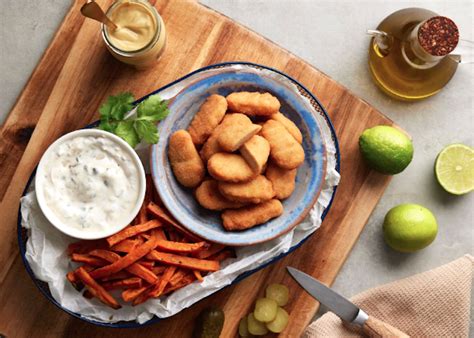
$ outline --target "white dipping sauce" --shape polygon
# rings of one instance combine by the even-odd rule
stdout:
[[[117,143],[105,137],[89,135],[91,136],[78,136],[64,141],[53,148],[44,160],[43,183],[44,199],[47,205],[59,220],[66,226],[80,230],[101,231],[115,227],[116,223],[121,223],[123,219],[128,217],[136,206],[140,191],[140,174],[136,164],[129,153]]]

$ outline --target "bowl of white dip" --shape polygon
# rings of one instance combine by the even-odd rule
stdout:
[[[136,152],[122,139],[108,132],[95,129],[85,129],[69,133],[56,140],[45,152],[39,163],[35,179],[36,194],[40,208],[50,223],[63,233],[76,238],[85,239],[97,239],[109,236],[121,230],[130,224],[139,211],[144,199],[146,184],[145,172],[142,164]]]

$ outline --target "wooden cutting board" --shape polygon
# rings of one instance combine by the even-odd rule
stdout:
[[[188,0],[156,0],[156,7],[163,17],[168,31],[168,42],[166,51],[159,63],[149,71],[137,71],[114,60],[104,47],[97,23],[83,18],[78,11],[84,1],[75,1],[1,129],[0,154],[0,214],[2,218],[0,234],[0,333],[10,337],[80,336],[85,337],[185,337],[190,336],[194,319],[201,310],[211,304],[219,306],[225,311],[226,318],[223,337],[234,336],[241,317],[251,311],[255,298],[261,295],[269,282],[281,282],[289,286],[291,298],[286,308],[291,314],[289,326],[281,336],[299,337],[318,309],[318,303],[299,288],[284,270],[288,264],[309,273],[328,284],[332,283],[389,182],[389,177],[372,172],[363,164],[358,149],[358,136],[365,128],[379,124],[394,124],[390,120],[329,77],[289,52],[224,16],[195,2]],[[315,94],[326,108],[335,127],[341,147],[341,182],[331,209],[322,226],[303,246],[285,258],[231,287],[225,289],[171,318],[140,329],[110,329],[97,327],[74,318],[59,310],[41,295],[25,271],[18,252],[16,233],[16,223],[19,200],[28,178],[46,148],[60,135],[84,126],[98,118],[97,109],[108,95],[128,90],[140,97],[200,67],[224,61],[249,61],[273,67],[294,77]],[[111,0],[98,1],[104,9],[110,4]]]

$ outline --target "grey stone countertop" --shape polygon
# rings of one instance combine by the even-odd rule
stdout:
[[[436,96],[416,103],[406,103],[393,100],[380,92],[370,78],[367,65],[367,49],[369,38],[364,32],[369,28],[374,29],[381,20],[395,10],[408,7],[424,7],[451,18],[458,24],[462,39],[473,40],[473,2],[469,0],[413,1],[379,1],[241,0],[203,0],[202,3],[230,17],[296,54],[344,85],[385,114],[410,133],[413,138],[415,150],[414,160],[404,172],[394,177],[383,197],[373,213],[347,261],[335,281],[334,288],[346,296],[351,296],[366,289],[418,273],[451,261],[465,254],[473,254],[473,226],[474,194],[458,197],[450,195],[442,190],[434,178],[433,167],[436,156],[443,147],[452,143],[462,143],[473,146],[474,127],[473,84],[473,66],[461,64],[452,81]],[[1,0],[0,4],[1,50],[0,75],[0,123],[4,120],[68,9],[71,1],[63,0]],[[408,202],[422,204],[434,212],[439,224],[439,233],[434,243],[425,249],[413,254],[401,254],[387,247],[382,237],[382,222],[387,211],[395,205]]]

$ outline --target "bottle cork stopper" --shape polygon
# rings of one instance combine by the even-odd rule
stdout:
[[[434,56],[443,56],[449,54],[457,45],[459,41],[459,30],[455,23],[449,18],[441,16],[437,16],[429,19],[419,28],[418,35],[418,39],[420,44],[426,52]]]

